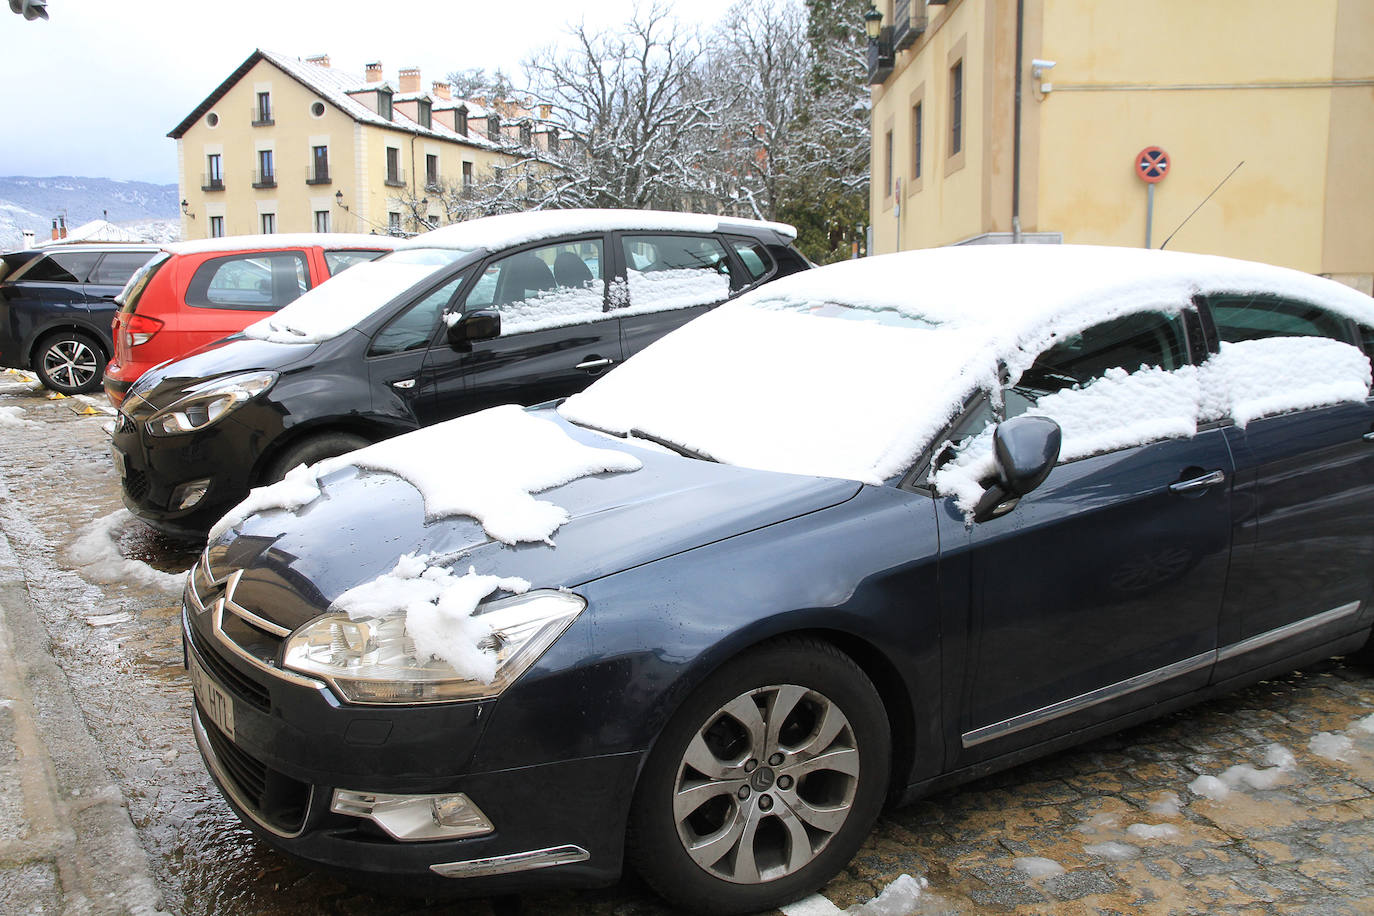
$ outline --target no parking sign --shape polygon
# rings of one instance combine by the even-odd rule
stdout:
[[[1138,153],[1135,162],[1137,175],[1148,184],[1153,184],[1162,180],[1166,175],[1170,167],[1170,157],[1164,149],[1158,146],[1150,146]]]

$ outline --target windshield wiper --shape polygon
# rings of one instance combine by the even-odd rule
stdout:
[[[718,463],[716,459],[706,454],[654,435],[636,427],[629,430],[629,437],[639,438],[656,444],[666,448],[682,456],[712,463]]]

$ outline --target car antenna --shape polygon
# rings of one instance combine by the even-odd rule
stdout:
[[[1159,247],[1159,250],[1163,250],[1172,239],[1215,193],[1227,182],[1244,163],[1242,159],[1231,171],[1184,220],[1164,241]]]

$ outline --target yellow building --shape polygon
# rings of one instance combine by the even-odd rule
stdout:
[[[484,179],[494,163],[513,162],[521,155],[520,140],[535,144],[533,120],[512,121],[475,103],[450,98],[448,83],[435,82],[430,91],[422,90],[419,69],[401,70],[396,86],[383,79],[381,63],[368,64],[363,78],[330,67],[326,56],[301,60],[257,49],[168,135],[177,140],[183,239],[276,232],[336,231],[359,232],[417,231],[416,215],[435,226],[446,221],[438,197],[443,187],[461,187]]]
[[[1154,186],[1150,242],[1156,248],[1197,209],[1167,247],[1269,262],[1334,277],[1369,293],[1374,275],[1374,171],[1366,160],[1374,144],[1374,4],[1366,0],[1317,0],[1297,6],[1272,0],[1161,0],[1147,5],[1093,0],[954,0],[877,0],[883,33],[870,47],[870,80],[873,84],[871,217],[875,252],[970,242],[1021,240],[1144,246],[1150,193],[1137,173],[1137,157],[1149,146],[1167,153],[1167,172]]]

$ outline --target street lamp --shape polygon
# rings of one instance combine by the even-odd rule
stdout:
[[[22,15],[25,19],[31,21],[37,19],[47,20],[49,16],[45,8],[47,0],[9,0],[9,6],[14,13]]]
[[[181,210],[183,214],[192,219],[195,219],[195,214],[189,210],[189,203],[187,199],[183,199],[180,204]]]
[[[881,33],[881,27],[883,16],[882,12],[877,9],[875,5],[871,5],[869,10],[864,15],[865,28],[868,38],[872,41],[877,41]]]

